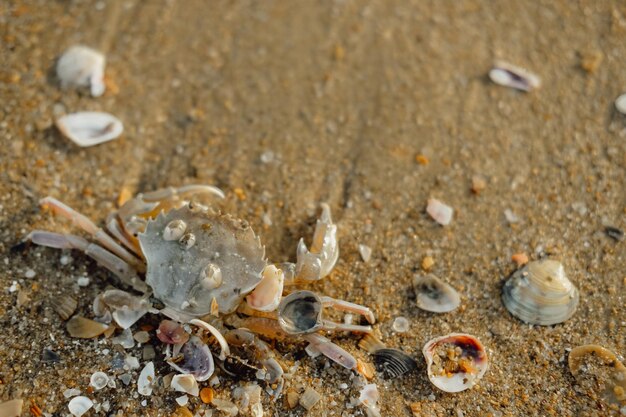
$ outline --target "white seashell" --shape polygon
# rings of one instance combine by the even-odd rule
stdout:
[[[280,303],[284,284],[284,273],[273,265],[268,265],[264,270],[262,275],[263,277],[261,281],[250,295],[246,299],[248,304],[253,308],[260,311],[274,311]]]
[[[410,325],[409,320],[404,317],[400,316],[395,318],[392,324],[392,330],[398,333],[403,333],[407,332],[410,328]]]
[[[378,403],[380,396],[376,384],[367,384],[362,388],[360,392],[359,399],[360,403],[366,407],[367,411],[368,417],[380,416],[380,412],[379,408]]]
[[[66,115],[56,120],[56,125],[60,132],[80,147],[88,147],[100,144],[115,139],[121,135],[123,131],[123,126],[120,120],[110,114],[102,112],[79,112]]]
[[[449,312],[455,310],[460,304],[460,296],[454,288],[442,281],[433,274],[428,274],[424,276],[416,275],[413,280],[413,285],[416,297],[416,305],[423,310],[432,312],[441,313]]]
[[[96,50],[83,46],[73,46],[66,50],[59,59],[56,66],[56,71],[62,88],[72,88],[89,87],[92,97],[100,97],[104,92],[106,87],[104,81],[105,56]]]
[[[443,226],[449,225],[452,219],[454,210],[449,206],[436,199],[432,198],[428,200],[426,211],[429,215],[438,223]]]
[[[170,385],[172,389],[177,391],[182,392],[195,396],[199,396],[199,390],[197,382],[194,376],[190,374],[180,374],[173,377]]]
[[[84,396],[78,396],[71,399],[68,405],[68,408],[71,414],[76,417],[79,417],[85,414],[88,410],[92,408],[94,402],[88,398]]]
[[[570,318],[575,312],[579,299],[579,291],[567,277],[560,262],[553,260],[542,260],[528,263],[522,268],[514,272],[504,285],[502,292],[502,299],[503,303],[510,313],[526,323],[541,325],[551,325],[563,322]]]
[[[140,395],[150,396],[152,393],[152,387],[155,380],[155,373],[154,366],[153,362],[148,362],[142,370],[139,376],[137,383],[138,391]]]
[[[98,372],[93,373],[90,379],[90,384],[95,390],[99,390],[107,386],[109,379],[108,375],[105,373],[100,371]]]
[[[621,94],[615,101],[615,106],[618,111],[622,114],[626,115],[626,94]]]
[[[483,345],[476,337],[467,334],[454,333],[430,340],[423,348],[423,354],[427,363],[428,376],[432,384],[443,391],[452,393],[463,391],[472,387],[480,380],[487,370],[488,366],[488,359]]]
[[[368,246],[363,244],[359,244],[358,249],[362,259],[364,263],[368,263],[371,258],[372,253],[372,249]]]
[[[489,73],[490,79],[496,84],[527,92],[531,91],[533,89],[540,87],[541,82],[538,76],[522,68],[517,67],[502,61],[496,61],[493,68]]]

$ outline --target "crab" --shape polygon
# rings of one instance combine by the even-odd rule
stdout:
[[[332,221],[329,206],[322,203],[322,213],[317,222],[310,250],[301,238],[298,244],[295,263],[271,264],[266,260],[264,247],[247,222],[190,201],[193,196],[224,198],[224,193],[216,187],[207,185],[188,185],[177,188],[167,188],[135,196],[127,201],[115,212],[108,216],[105,231],[85,216],[55,198],[47,197],[40,201],[41,206],[70,221],[89,235],[93,242],[77,235],[35,230],[27,238],[36,244],[54,248],[80,250],[116,275],[121,282],[139,295],[116,289],[104,291],[94,302],[94,311],[101,321],[114,320],[119,327],[127,329],[148,312],[160,312],[174,321],[164,320],[159,329],[159,339],[173,345],[175,354],[169,356],[169,364],[182,373],[190,373],[199,381],[208,379],[215,370],[213,355],[224,372],[241,375],[247,369],[257,378],[269,383],[273,395],[280,395],[283,372],[270,347],[262,338],[303,340],[309,343],[309,349],[322,354],[345,368],[356,369],[357,362],[353,356],[324,336],[321,332],[338,331],[370,333],[375,319],[371,310],[364,306],[299,289],[299,285],[322,279],[331,272],[338,258],[337,227]],[[176,332],[182,331],[177,323],[196,326],[212,335],[220,348],[220,353],[214,356],[204,341],[196,336],[177,338]],[[365,325],[333,322],[324,318],[324,311],[327,307],[363,316],[369,324]],[[155,310],[151,299],[157,300],[163,307]],[[233,348],[244,352],[245,359],[233,353]]]

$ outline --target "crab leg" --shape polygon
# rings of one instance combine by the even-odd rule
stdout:
[[[326,338],[316,333],[301,336],[315,348],[327,357],[335,362],[348,369],[355,369],[357,364],[355,358],[349,353]]]
[[[253,346],[256,350],[257,356],[260,362],[268,371],[268,376],[267,381],[271,383],[276,383],[282,378],[283,374],[282,368],[275,358],[273,353],[268,344],[261,340],[252,332],[248,330],[240,328],[240,329],[231,330],[226,334],[226,338],[231,345],[246,347],[247,346]]]
[[[138,243],[134,242],[132,239],[121,226],[118,220],[114,214],[107,219],[107,229],[111,235],[116,238],[125,246],[129,249],[133,251],[136,255],[143,258],[143,255],[139,247]]]
[[[295,271],[297,281],[313,281],[321,279],[329,274],[333,268],[339,256],[339,249],[336,235],[337,231],[337,226],[332,223],[330,208],[327,204],[322,204],[322,213],[317,222],[310,250],[307,247],[302,238],[299,242],[297,249],[297,259]]]
[[[357,304],[338,299],[336,299],[326,296],[321,296],[322,304],[336,309],[337,310],[349,312],[359,314],[365,317],[367,321],[371,324],[375,324],[375,318],[373,312],[367,307]]]
[[[355,325],[351,324],[338,323],[331,321],[323,320],[323,325],[322,329],[329,331],[344,331],[364,333],[372,333],[372,327],[368,325],[368,326]]]
[[[91,235],[98,243],[141,272],[145,272],[145,265],[116,241],[100,228],[95,225],[90,219],[58,200],[52,197],[46,197],[39,202],[42,207],[49,209],[56,215],[64,217],[83,230]]]
[[[37,230],[30,233],[26,238],[36,244],[53,248],[64,249],[76,249],[83,252],[111,271],[122,280],[122,282],[136,290],[145,293],[148,289],[146,284],[138,278],[133,269],[129,264],[115,254],[96,244],[92,243],[81,237],[69,234],[62,234]]]

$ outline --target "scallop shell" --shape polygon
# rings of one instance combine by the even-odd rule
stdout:
[[[54,298],[51,302],[53,308],[64,321],[68,320],[74,313],[77,307],[77,300],[72,297],[68,295],[65,295]]]
[[[93,338],[98,336],[102,334],[107,330],[109,326],[105,324],[98,322],[79,316],[74,316],[67,322],[66,327],[70,336],[78,338]]]
[[[560,262],[553,260],[542,260],[528,263],[522,268],[514,272],[503,286],[502,297],[503,303],[510,313],[526,323],[541,325],[551,325],[563,322],[570,318],[574,313],[578,304],[579,298],[579,291],[567,277]]]
[[[96,50],[83,46],[74,46],[67,49],[59,59],[56,66],[56,71],[62,88],[74,88],[89,87],[92,97],[100,97],[104,92],[106,87],[104,81],[105,56]]]
[[[468,334],[454,333],[430,340],[423,348],[423,354],[427,362],[428,376],[432,384],[443,391],[452,393],[467,390],[476,384],[486,372],[488,367],[488,360],[484,345],[475,337]]]
[[[428,274],[424,276],[415,276],[413,280],[413,285],[416,297],[416,303],[418,307],[424,310],[432,312],[441,313],[449,312],[455,310],[460,304],[460,296],[455,289],[432,274]]]
[[[569,368],[572,374],[583,389],[594,396],[598,394],[611,404],[615,404],[621,407],[626,406],[626,368],[612,352],[600,346],[591,344],[575,347],[569,354],[568,361]]]
[[[79,417],[85,414],[88,410],[92,408],[94,402],[87,397],[83,396],[78,396],[71,399],[68,405],[68,408],[71,414],[76,417]]]
[[[377,371],[383,374],[383,377],[387,379],[400,377],[401,376],[416,369],[417,368],[417,364],[415,360],[401,350],[390,348],[382,348],[384,349],[379,349],[372,353]]]
[[[77,145],[81,147],[89,147],[113,140],[120,136],[123,131],[123,125],[120,120],[110,114],[102,112],[79,112],[66,115],[56,120],[55,124],[61,133]]]

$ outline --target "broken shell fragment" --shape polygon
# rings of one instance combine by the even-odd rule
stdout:
[[[14,399],[0,403],[0,416],[13,417],[18,417],[22,415],[23,399]]]
[[[497,61],[494,65],[493,69],[489,71],[489,78],[496,84],[516,89],[522,91],[528,92],[540,86],[541,82],[538,76],[522,68],[517,67],[502,61]]]
[[[422,310],[438,313],[443,313],[455,310],[460,304],[460,296],[455,289],[432,274],[428,274],[423,276],[416,275],[413,280],[413,285],[416,297],[416,305]]]
[[[570,318],[575,312],[579,299],[579,292],[572,282],[568,279],[560,262],[548,259],[544,260],[531,262],[514,272],[504,284],[502,292],[502,301],[509,312],[524,322],[531,324],[544,325],[551,325],[563,322]]]
[[[214,361],[210,350],[206,344],[198,337],[192,336],[186,344],[182,348],[181,355],[172,358],[167,361],[170,366],[179,372],[193,375],[197,381],[205,381],[214,373]]]
[[[307,410],[311,410],[321,399],[321,395],[314,389],[309,386],[300,397],[299,402],[300,405]]]
[[[273,265],[268,265],[263,272],[261,281],[254,290],[247,298],[247,302],[253,309],[261,311],[272,311],[276,309],[280,303],[284,284],[284,273]]]
[[[85,414],[88,410],[92,408],[94,402],[87,397],[83,396],[78,396],[71,399],[68,405],[68,408],[71,414],[76,417],[79,417]]]
[[[576,379],[578,384],[590,395],[594,396],[599,395],[609,404],[615,404],[621,407],[626,406],[626,368],[619,360],[614,353],[606,349],[600,345],[587,345],[579,346],[571,350],[568,359],[569,368],[572,374]]]
[[[170,387],[177,391],[186,393],[195,396],[199,396],[199,390],[197,382],[193,375],[187,374],[183,374],[179,375],[175,375],[172,379]]]
[[[69,319],[74,313],[77,307],[77,300],[72,297],[68,295],[63,295],[53,299],[51,302],[53,308],[61,318],[61,319],[65,321]]]
[[[626,115],[626,94],[621,94],[615,101],[615,106],[618,111],[622,114]]]
[[[449,225],[452,219],[454,210],[449,206],[438,200],[433,198],[428,199],[426,211],[436,222],[443,226]]]
[[[98,390],[102,389],[108,385],[109,379],[108,375],[103,372],[100,371],[93,373],[90,378],[90,385],[95,389],[93,390]]]
[[[430,340],[423,348],[423,354],[426,360],[429,379],[435,386],[443,391],[452,393],[463,391],[472,387],[480,380],[487,370],[488,366],[488,361],[485,349],[481,342],[473,336],[466,334],[454,333]]]
[[[99,336],[107,330],[109,326],[105,324],[98,322],[79,316],[74,316],[67,322],[66,327],[68,332],[72,337],[81,338],[93,338]]]
[[[86,46],[72,46],[65,51],[58,61],[56,67],[56,71],[62,88],[74,88],[89,87],[92,97],[100,97],[104,92],[106,87],[104,81],[105,56],[99,52]]]
[[[383,348],[372,352],[377,371],[383,374],[384,379],[396,378],[401,376],[416,369],[417,365],[416,361],[411,357],[400,350],[392,348]]]
[[[146,396],[151,396],[153,388],[153,384],[155,381],[155,373],[154,366],[153,362],[148,362],[142,370],[138,378],[137,383],[137,387],[139,394]]]
[[[79,112],[66,115],[56,120],[55,124],[61,133],[77,145],[81,147],[89,147],[113,140],[119,137],[123,131],[123,125],[121,121],[114,116],[110,114],[102,112]]]
[[[183,344],[188,341],[190,336],[180,324],[174,321],[168,320],[163,320],[160,324],[156,332],[158,339],[164,343],[169,344]]]

